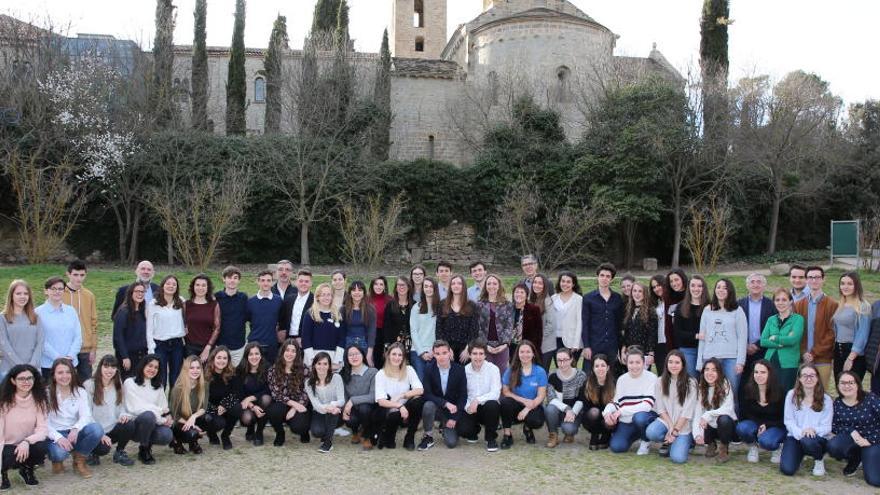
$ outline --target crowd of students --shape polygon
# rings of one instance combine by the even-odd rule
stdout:
[[[138,460],[153,465],[153,445],[169,445],[177,455],[202,454],[202,439],[225,450],[232,449],[231,432],[240,424],[247,441],[261,447],[267,424],[274,430],[274,446],[284,446],[288,430],[304,444],[316,437],[320,452],[332,452],[334,436],[347,435],[364,450],[395,448],[399,429],[404,429],[403,448],[424,451],[434,447],[436,438],[449,448],[483,438],[488,452],[514,447],[513,425],[521,424],[525,443],[536,444],[534,431],[547,426],[547,448],[575,442],[578,432],[585,429],[589,449],[627,453],[638,440],[636,455],[648,455],[653,444],[674,463],[686,463],[695,445],[705,446],[704,455],[727,463],[732,442],[747,444],[747,462],[758,462],[763,449],[787,476],[797,472],[806,456],[814,458],[812,474],[824,475],[826,454],[846,462],[843,474],[854,475],[861,464],[867,484],[880,487],[880,402],[877,375],[880,341],[880,303],[868,306],[857,272],[842,274],[836,295],[824,294],[825,271],[819,266],[791,267],[790,287],[774,289],[768,299],[765,277],[754,273],[747,278],[748,296],[738,300],[733,282],[723,277],[710,288],[703,277],[675,269],[646,283],[624,275],[620,294],[610,289],[617,270],[608,263],[597,267],[597,288],[583,295],[577,275],[563,270],[554,282],[538,272],[537,259],[528,255],[521,260],[525,277],[510,289],[481,262],[470,265],[473,285],[442,261],[433,279],[420,264],[390,285],[384,277],[348,283],[342,270],[312,291],[312,273],[285,260],[257,275],[258,293],[251,297],[238,290],[242,275],[235,266],[222,270],[223,289],[215,293],[211,278],[201,273],[189,281],[187,298],[181,297],[180,281],[172,274],[153,284],[153,265],[144,260],[136,268],[137,281],[119,288],[112,313],[114,353],[97,359],[97,314],[94,294],[83,286],[88,270],[79,260],[68,265],[67,278],[51,277],[44,284],[46,302],[36,308],[30,286],[23,279],[11,282],[0,322],[0,431],[2,441],[2,489],[10,488],[9,469],[17,469],[25,484],[38,484],[33,468],[49,458],[53,473],[63,473],[68,456],[75,472],[86,479],[105,456],[126,467],[135,463],[125,451],[129,442],[138,442]],[[865,372],[872,375],[870,393],[861,388]],[[837,399],[827,395],[833,373]]]

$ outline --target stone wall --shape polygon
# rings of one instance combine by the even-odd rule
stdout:
[[[477,245],[477,237],[474,227],[469,224],[455,222],[447,227],[429,232],[423,238],[407,240],[394,254],[385,259],[390,263],[404,263],[411,264],[429,262],[448,261],[457,266],[466,265],[475,261],[490,263],[494,262],[494,255],[490,252],[479,249]]]
[[[392,0],[391,24],[389,34],[392,56],[399,57],[434,59],[440,58],[440,54],[447,42],[447,0],[421,0],[424,11],[422,27],[414,27],[414,10],[415,0]],[[415,42],[417,37],[421,37],[424,41],[423,51],[415,51]]]

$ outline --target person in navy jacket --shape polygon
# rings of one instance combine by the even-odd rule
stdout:
[[[742,376],[747,377],[751,375],[755,362],[765,357],[765,349],[760,346],[761,334],[769,318],[777,314],[776,308],[772,300],[764,295],[767,283],[766,279],[762,274],[752,273],[746,279],[748,295],[738,301],[739,306],[745,313],[748,324],[747,352],[745,365]],[[738,402],[742,401],[744,388],[740,386]]]
[[[459,438],[456,428],[457,423],[464,412],[468,397],[467,380],[464,367],[452,359],[452,351],[448,342],[441,340],[436,340],[433,345],[432,350],[435,360],[427,366],[423,383],[424,391],[423,397],[425,402],[422,411],[423,428],[425,433],[418,447],[420,451],[428,450],[434,445],[433,430],[436,416],[441,420],[443,441],[448,448],[453,448],[457,446]]]
[[[592,372],[591,361],[593,355],[602,354],[609,356],[618,356],[620,335],[623,310],[623,300],[621,296],[609,288],[616,274],[616,268],[611,263],[603,263],[596,269],[598,288],[584,296],[582,304],[582,315],[583,369],[588,373]]]

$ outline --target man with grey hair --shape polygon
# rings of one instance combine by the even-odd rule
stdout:
[[[155,273],[154,265],[149,260],[143,260],[138,263],[135,270],[136,280],[147,284],[147,291],[145,295],[145,302],[152,301],[155,293],[159,291],[159,286],[151,281]],[[128,284],[118,288],[113,308],[111,312],[111,319],[115,314],[119,307],[124,303],[126,292],[130,285]]]
[[[525,276],[526,277],[518,282],[524,284],[529,288],[531,294],[532,284],[539,271],[538,260],[536,256],[532,254],[527,254],[521,257],[521,267]],[[554,288],[552,284],[548,284],[544,289],[544,292],[548,295],[554,295]]]
[[[282,301],[286,300],[288,296],[296,294],[296,290],[293,286],[290,278],[293,273],[293,263],[286,259],[276,262],[276,281],[270,290],[275,294],[281,297]]]
[[[764,357],[765,349],[760,347],[761,334],[767,321],[778,313],[772,300],[764,295],[767,284],[766,276],[758,273],[752,273],[746,277],[748,295],[737,302],[745,313],[748,325],[747,352],[746,360],[742,376],[747,377],[751,375],[754,362]],[[745,388],[745,387],[740,387],[740,395]]]

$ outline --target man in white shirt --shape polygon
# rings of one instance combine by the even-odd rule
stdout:
[[[279,333],[283,332],[283,338],[292,337],[300,344],[300,332],[303,315],[310,310],[314,301],[314,295],[310,292],[312,285],[312,273],[306,269],[302,269],[297,273],[296,282],[297,291],[296,294],[285,299],[284,306],[281,312],[284,316]]]
[[[436,274],[438,282],[438,294],[441,300],[445,299],[447,295],[450,280],[452,276],[452,266],[450,262],[440,260],[436,269]]]
[[[465,368],[468,396],[464,412],[457,424],[457,432],[470,443],[476,442],[481,425],[485,428],[485,437],[487,444],[487,451],[494,452],[498,451],[497,436],[497,431],[500,418],[500,408],[499,401],[501,390],[501,379],[499,367],[490,362],[486,361],[487,349],[486,340],[478,339],[470,343],[469,348],[471,361]]]

